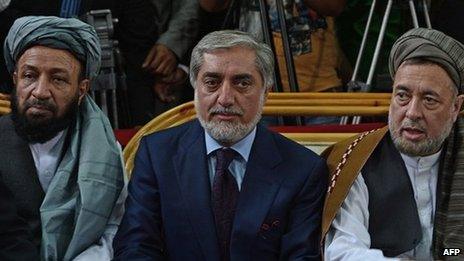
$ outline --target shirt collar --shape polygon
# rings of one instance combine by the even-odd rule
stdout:
[[[425,156],[409,156],[405,154],[401,153],[400,153],[406,165],[407,165],[413,168],[417,168],[419,167],[422,169],[427,169],[432,167],[437,163],[438,163],[441,153],[442,149],[441,149],[436,153],[431,155]]]
[[[49,152],[57,146],[57,144],[62,143],[59,141],[65,140],[61,138],[64,136],[64,135],[67,129],[64,130],[59,132],[58,133],[56,136],[49,140],[43,143],[30,143],[29,146],[33,148],[38,152]]]
[[[251,132],[241,140],[230,147],[240,154],[245,161],[249,161],[248,160],[251,150],[252,145],[256,135],[256,125]],[[216,150],[222,148],[223,146],[219,144],[216,140],[209,135],[205,129],[205,135],[206,149],[207,155],[209,155]]]

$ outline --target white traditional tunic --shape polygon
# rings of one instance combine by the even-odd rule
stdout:
[[[402,254],[395,259],[384,257],[382,251],[377,249],[370,249],[371,242],[368,230],[369,220],[369,213],[368,209],[369,201],[369,192],[362,175],[359,173],[334,221],[327,235],[325,243],[325,260],[399,260],[399,258],[408,258],[416,260],[432,260],[431,248],[433,233],[433,225],[435,210],[437,180],[439,168],[439,160],[441,151],[432,155],[424,157],[412,157],[402,154],[401,155],[404,161],[413,189],[422,230],[422,239],[415,249]]]

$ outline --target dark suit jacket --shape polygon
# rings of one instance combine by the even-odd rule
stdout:
[[[12,175],[5,175],[17,172],[4,173],[5,167],[4,161],[9,161],[8,165],[16,165],[16,169],[21,172],[17,167],[23,162],[19,159],[13,161],[11,157],[16,152],[7,149],[11,143],[15,144],[15,138],[10,135],[9,129],[4,123],[12,122],[9,116],[0,117],[0,260],[39,260],[38,246],[34,243],[31,229],[18,212],[19,205],[12,191],[16,188],[7,186],[4,176],[10,181]],[[28,186],[27,182],[22,185]],[[10,143],[6,145],[5,141]],[[40,197],[38,194],[36,197]],[[20,191],[13,192],[22,192]]]
[[[0,256],[0,260],[4,261],[13,260],[18,261],[22,260],[26,261],[33,260],[40,260],[38,250],[33,243],[32,238],[32,234],[26,222],[18,216],[13,196],[1,179],[0,181]]]
[[[208,175],[204,131],[197,120],[171,129],[150,135],[142,139],[136,158],[132,177],[129,186],[129,194],[126,204],[126,212],[119,230],[114,241],[115,260],[219,260],[218,246],[210,199],[211,189]],[[258,126],[239,197],[231,238],[231,260],[320,260],[319,248],[321,211],[327,183],[327,170],[325,161],[312,152],[278,134],[269,131],[262,126]]]
[[[37,248],[40,249],[41,235],[41,228],[40,207],[44,198],[45,194],[40,184],[31,152],[27,142],[17,135],[14,129],[13,123],[10,115],[0,116],[0,175],[4,183],[12,193],[19,216],[27,222],[33,235],[33,241]]]

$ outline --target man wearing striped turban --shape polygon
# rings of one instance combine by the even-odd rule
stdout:
[[[107,118],[87,94],[90,81],[99,71],[101,51],[95,30],[90,26],[76,19],[65,19],[56,17],[30,16],[17,19],[11,28],[4,44],[4,54],[7,67],[13,78],[15,86],[12,96],[12,114],[0,117],[0,175],[9,189],[13,192],[19,216],[27,222],[34,238],[34,243],[40,251],[42,260],[109,260],[112,256],[111,242],[118,226],[125,196],[123,167],[118,146]]]
[[[329,148],[325,153],[332,176],[327,195],[323,217],[323,231],[326,260],[383,260],[392,258],[399,259],[425,260],[448,259],[449,249],[464,249],[464,170],[463,139],[464,121],[459,116],[464,97],[464,45],[437,30],[418,28],[407,32],[396,41],[390,53],[389,66],[394,83],[389,113],[388,127],[360,135]],[[463,259],[462,254],[451,258]]]

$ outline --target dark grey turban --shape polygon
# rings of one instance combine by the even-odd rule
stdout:
[[[452,38],[439,31],[425,28],[415,28],[402,35],[394,44],[390,53],[389,64],[390,73],[393,79],[399,66],[406,60],[414,58],[419,58],[431,61],[440,65],[446,70],[458,89],[459,93],[463,93],[464,81],[464,45]]]
[[[10,73],[14,71],[16,63],[25,50],[35,45],[39,45],[69,51],[76,56],[76,58],[84,64],[86,69],[86,78],[91,79],[97,75],[100,67],[101,49],[97,35],[93,27],[77,19],[72,18],[68,19],[50,16],[26,16],[16,20],[10,30],[5,40],[4,49],[5,62]]]

